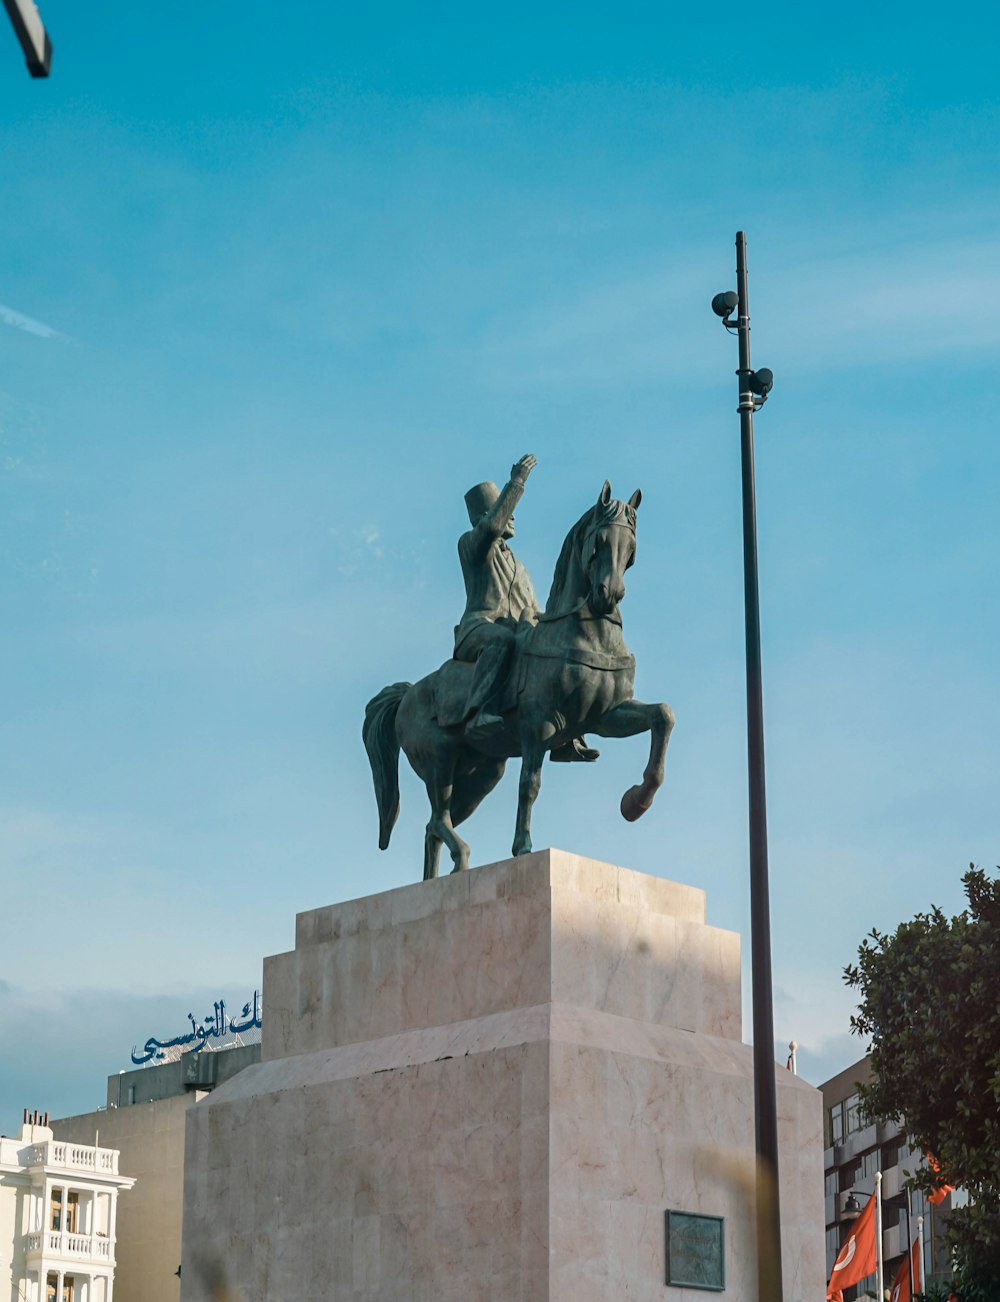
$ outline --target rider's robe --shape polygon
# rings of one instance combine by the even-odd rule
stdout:
[[[461,658],[461,644],[473,630],[483,624],[502,624],[512,629],[516,627],[523,613],[537,614],[539,607],[529,574],[504,541],[503,533],[524,490],[522,485],[513,479],[505,487],[493,507],[475,526],[460,537],[458,549],[467,595],[466,609],[455,631],[456,658]]]

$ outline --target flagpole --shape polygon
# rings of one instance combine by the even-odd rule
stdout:
[[[911,1223],[911,1205],[910,1190],[906,1189],[906,1196],[907,1251],[908,1275],[911,1297],[918,1290],[914,1288],[912,1252],[913,1243]]]
[[[921,1214],[918,1219],[919,1259],[920,1292],[923,1293],[925,1289],[924,1240],[923,1229],[924,1219]]]
[[[880,1302],[884,1302],[884,1283],[882,1241],[882,1203],[881,1192],[882,1172],[878,1171],[875,1175],[876,1223],[876,1252],[877,1274],[877,1297]]]

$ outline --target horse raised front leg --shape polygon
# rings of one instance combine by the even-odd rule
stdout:
[[[532,852],[530,830],[532,809],[539,792],[541,783],[541,770],[545,752],[541,743],[534,741],[529,745],[522,745],[522,760],[519,784],[519,798],[516,828],[512,851],[514,857]]]
[[[626,821],[635,821],[648,810],[658,789],[662,786],[667,745],[675,723],[675,715],[668,704],[647,705],[635,699],[623,703],[608,713],[592,731],[603,737],[628,737],[647,731],[651,733],[650,754],[641,783],[630,788],[622,797],[621,812]]]

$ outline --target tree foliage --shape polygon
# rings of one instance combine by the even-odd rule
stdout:
[[[862,1107],[870,1119],[902,1123],[911,1145],[935,1156],[941,1175],[925,1169],[913,1173],[912,1185],[928,1192],[943,1182],[968,1190],[970,1207],[956,1209],[949,1219],[949,1235],[956,1254],[962,1300],[1000,1299],[1000,883],[972,865],[963,878],[969,908],[950,919],[937,906],[884,935],[874,929],[861,945],[857,964],[845,969],[845,981],[859,992],[859,1010],[851,1020],[852,1030],[870,1041],[872,1080],[860,1089]]]

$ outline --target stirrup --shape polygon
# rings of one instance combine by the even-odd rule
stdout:
[[[487,739],[498,735],[504,731],[504,720],[499,716],[481,712],[466,724],[465,735],[472,740]]]
[[[554,762],[568,763],[573,762],[584,762],[591,763],[596,761],[600,755],[600,751],[586,746],[581,737],[576,737],[550,752],[550,760]]]

